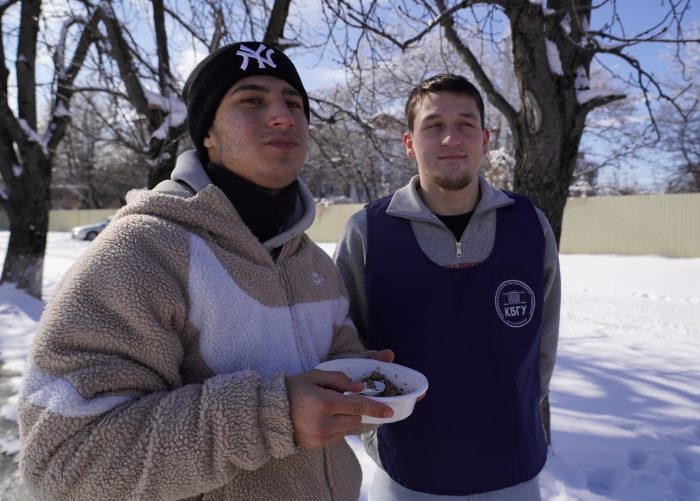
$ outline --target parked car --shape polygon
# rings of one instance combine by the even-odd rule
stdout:
[[[97,236],[110,222],[110,218],[106,218],[93,224],[87,225],[79,226],[72,228],[72,238],[75,239],[90,240],[94,240]]]

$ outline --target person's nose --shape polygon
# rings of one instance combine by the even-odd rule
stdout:
[[[445,134],[442,140],[442,145],[452,147],[455,146],[459,146],[462,142],[457,129],[453,127],[448,127],[445,132]]]
[[[276,99],[271,107],[269,121],[270,126],[276,128],[290,128],[294,126],[295,122],[294,117],[286,101],[281,98]]]

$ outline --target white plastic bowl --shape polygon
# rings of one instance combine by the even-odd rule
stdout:
[[[389,423],[403,420],[412,414],[417,398],[425,394],[428,388],[428,380],[423,374],[415,370],[398,364],[390,363],[364,358],[347,358],[327,361],[318,365],[316,369],[342,372],[352,379],[358,381],[375,371],[379,371],[398,387],[404,391],[403,395],[384,397],[367,397],[390,406],[394,411],[394,415],[390,418],[378,418],[367,416],[362,416],[362,423],[378,424]]]

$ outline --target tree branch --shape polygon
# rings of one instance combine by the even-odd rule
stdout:
[[[284,50],[286,48],[291,46],[287,44],[280,44],[280,41],[284,38],[283,34],[287,19],[291,0],[275,0],[270,15],[266,31],[262,41],[267,45],[279,47]]]
[[[20,25],[17,54],[17,59],[15,64],[16,72],[18,103],[17,110],[18,118],[26,121],[30,128],[36,130],[37,126],[36,103],[36,80],[35,76],[36,48],[38,34],[41,0],[25,0],[21,2]]]
[[[446,38],[456,51],[460,57],[469,67],[472,71],[479,85],[486,94],[488,98],[500,112],[504,115],[510,126],[512,133],[517,134],[518,129],[518,112],[496,88],[491,80],[484,71],[481,65],[467,45],[462,42],[454,26],[454,19],[450,16],[443,16],[442,23]],[[444,0],[435,0],[435,2],[441,12],[447,13]]]
[[[131,102],[139,113],[148,118],[150,123],[155,124],[158,119],[150,108],[136,68],[134,67],[131,50],[124,37],[121,26],[114,12],[110,3],[102,2],[99,7],[103,12],[102,20],[107,30],[108,37],[110,44],[110,52],[117,65]]]
[[[5,63],[6,59],[4,48],[4,37],[0,37],[0,122],[2,126],[2,136],[0,139],[0,149],[5,153],[1,158],[8,161],[0,161],[0,169],[5,164],[7,169],[3,171],[3,177],[9,179],[11,176],[10,165],[16,161],[12,143],[19,142],[22,138],[22,132],[16,117],[13,111],[9,105],[9,89],[8,85],[9,75],[9,71]],[[2,25],[2,19],[7,9],[20,0],[14,0],[4,4],[0,9],[0,25]]]
[[[360,127],[365,135],[382,158],[387,159],[384,153],[385,149],[385,145],[381,144],[375,133],[374,127],[366,121],[362,119],[359,115],[342,107],[334,102],[319,98],[311,98],[311,100],[319,104],[324,105],[336,110],[338,114],[347,116]],[[315,108],[312,108],[311,112],[317,119],[330,124],[334,124],[338,119],[336,114],[326,117],[323,116],[318,113]]]
[[[581,110],[584,117],[589,113],[596,108],[604,106],[613,102],[621,100],[626,98],[627,96],[623,94],[611,94],[604,96],[599,96],[591,99],[587,101],[581,105]]]
[[[182,19],[180,15],[171,8],[165,5],[163,5],[164,11],[166,13],[174,19],[187,31],[197,40],[204,45],[208,47],[210,42],[207,40],[193,29],[190,24],[190,23]]]
[[[101,12],[96,8],[87,23],[83,27],[70,64],[67,68],[58,65],[64,60],[64,55],[58,52],[65,50],[65,44],[60,45],[57,49],[55,60],[57,65],[56,70],[58,76],[57,89],[52,112],[46,134],[46,144],[51,152],[56,148],[65,134],[65,130],[70,120],[69,112],[70,108],[70,101],[75,91],[73,84],[79,72],[83,65],[89,49],[92,44],[97,37],[97,26],[101,18]],[[78,20],[69,20],[68,25],[74,24]],[[66,32],[69,27],[65,27]]]
[[[170,62],[168,50],[168,40],[166,32],[163,0],[152,0],[154,24],[156,37],[156,47],[158,63],[158,81],[161,95],[166,96],[177,93],[173,86],[173,81],[170,69]]]

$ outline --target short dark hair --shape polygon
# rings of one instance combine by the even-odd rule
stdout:
[[[442,73],[429,78],[422,81],[411,91],[405,107],[405,117],[408,128],[412,133],[418,104],[426,94],[440,92],[450,92],[469,96],[475,100],[480,113],[480,126],[485,129],[485,108],[483,99],[479,91],[471,82],[461,75]]]

